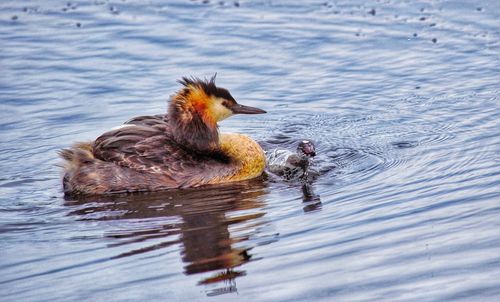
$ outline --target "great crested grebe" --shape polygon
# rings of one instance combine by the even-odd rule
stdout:
[[[256,114],[267,113],[263,110],[238,104],[228,90],[215,86],[215,76],[208,80],[183,77],[179,82],[184,86],[171,98],[167,115],[142,116],[131,119],[123,125],[100,136],[93,142],[75,144],[72,148],[61,150],[59,155],[65,160],[64,167],[63,187],[66,194],[105,194],[125,192],[154,191],[239,181],[255,178],[261,175],[265,167],[265,155],[259,144],[246,135],[225,133],[219,133],[217,122],[236,114]]]

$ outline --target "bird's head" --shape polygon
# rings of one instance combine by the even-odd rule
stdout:
[[[267,112],[258,108],[238,104],[228,90],[215,86],[215,76],[208,80],[202,80],[195,78],[190,78],[184,77],[179,81],[184,87],[174,96],[172,105],[176,107],[182,107],[177,111],[182,111],[199,116],[207,125],[213,125],[235,114],[261,114]]]
[[[203,80],[196,78],[190,78],[184,77],[179,81],[184,87],[172,97],[170,102],[168,116],[171,126],[171,130],[174,138],[178,143],[198,151],[213,150],[217,149],[219,144],[217,123],[235,114],[257,114],[266,113],[266,111],[253,107],[241,105],[237,103],[228,90],[215,86],[215,76],[208,80]]]
[[[310,158],[315,157],[316,155],[315,145],[311,141],[307,140],[302,140],[298,145],[297,149],[297,153],[302,156],[304,156]]]

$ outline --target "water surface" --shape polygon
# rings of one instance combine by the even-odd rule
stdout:
[[[39,1],[3,1],[0,5],[0,265],[0,293],[3,301],[66,301],[70,300],[111,301],[234,301],[445,301],[497,301],[500,296],[500,83],[500,4],[496,1],[412,1],[150,1]],[[64,199],[56,151],[76,141],[87,141],[135,116],[165,112],[167,98],[180,87],[175,81],[185,75],[208,77],[218,72],[217,84],[229,89],[239,102],[268,110],[267,115],[234,117],[221,123],[221,131],[248,133],[266,148],[292,148],[303,138],[315,140],[318,154],[314,164],[321,175],[308,186],[271,177],[237,184],[190,190],[102,198]]]

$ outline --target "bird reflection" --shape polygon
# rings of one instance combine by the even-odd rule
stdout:
[[[206,293],[211,296],[236,291],[235,279],[246,274],[244,270],[236,269],[251,259],[250,246],[244,244],[250,237],[257,235],[259,226],[265,223],[261,196],[267,193],[265,183],[258,179],[244,182],[193,189],[170,191],[158,193],[88,197],[76,200],[67,200],[65,204],[74,208],[69,214],[79,216],[79,220],[129,220],[126,225],[130,229],[107,232],[105,237],[115,240],[108,246],[113,247],[141,243],[141,247],[118,254],[113,258],[121,258],[162,249],[180,243],[182,247],[181,257],[184,264],[184,274],[193,274],[211,272],[211,276],[199,280],[198,285],[218,284],[223,286]],[[131,227],[130,221],[138,223],[136,227]],[[161,242],[150,245],[149,241]],[[236,232],[230,232],[233,227]]]
[[[306,182],[302,184],[303,203],[303,210],[305,213],[320,210],[322,205],[320,198],[320,196],[314,192],[313,188],[312,183],[308,182]]]

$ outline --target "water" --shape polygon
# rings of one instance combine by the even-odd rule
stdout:
[[[0,294],[3,301],[139,301],[234,301],[445,301],[498,301],[500,294],[500,83],[500,6],[498,1],[475,2],[411,1],[186,1],[3,1],[0,5],[0,243]],[[234,117],[222,123],[221,131],[248,133],[266,148],[294,148],[300,139],[314,139],[318,154],[314,165],[321,174],[310,186],[271,178],[226,186],[164,193],[75,200],[63,198],[56,151],[76,141],[90,140],[134,116],[165,112],[167,97],[180,87],[175,81],[185,75],[208,77],[217,72],[219,85],[228,88],[241,103],[266,109],[268,115]]]

